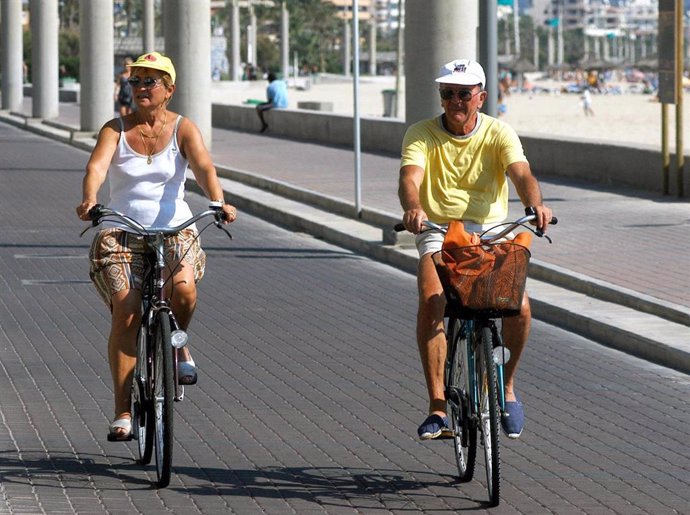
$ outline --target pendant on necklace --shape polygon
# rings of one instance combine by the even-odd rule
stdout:
[[[147,163],[149,166],[152,162],[152,157],[150,156],[149,155],[147,159]]]

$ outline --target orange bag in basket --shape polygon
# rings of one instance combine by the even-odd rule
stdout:
[[[508,314],[514,314],[519,311],[523,296],[532,234],[528,232],[519,233],[513,241],[482,245],[478,235],[465,231],[462,222],[450,222],[442,250],[434,259],[439,275],[450,300],[464,309],[476,311],[492,311]]]

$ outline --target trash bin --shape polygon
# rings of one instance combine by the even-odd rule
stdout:
[[[397,116],[396,90],[391,89],[387,89],[382,91],[383,96],[384,110],[383,117],[392,117],[396,118]]]

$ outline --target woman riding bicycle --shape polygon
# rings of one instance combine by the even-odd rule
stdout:
[[[550,209],[543,204],[539,183],[532,174],[517,134],[507,124],[479,112],[487,96],[485,71],[478,62],[459,58],[443,66],[437,79],[443,112],[441,116],[419,122],[409,127],[403,142],[399,187],[400,202],[404,211],[403,222],[406,229],[418,235],[416,241],[420,257],[418,268],[419,302],[417,324],[417,338],[429,396],[428,416],[417,429],[421,440],[437,439],[448,430],[443,379],[446,345],[443,327],[445,296],[431,257],[442,246],[443,236],[436,232],[421,233],[423,220],[446,224],[452,220],[463,220],[469,231],[480,232],[504,220],[508,212],[508,187],[506,176],[512,181],[524,205],[535,208],[537,228],[544,232],[552,217]],[[531,317],[528,299],[525,294],[520,314],[503,322],[504,339],[513,356],[507,365],[505,382],[506,408],[502,415],[502,426],[508,437],[517,438],[522,433],[524,416],[522,405],[514,389],[513,381],[518,360],[527,340]]]
[[[108,121],[100,131],[96,145],[87,164],[83,185],[82,201],[76,209],[79,219],[89,220],[88,212],[96,204],[99,190],[108,176],[110,197],[106,205],[137,220],[146,227],[173,227],[191,217],[191,211],[184,199],[184,185],[187,167],[191,168],[198,183],[210,200],[224,202],[224,194],[211,159],[198,128],[192,121],[168,110],[167,106],[175,91],[176,72],[171,59],[156,52],[141,55],[130,67],[131,75],[129,79],[137,109],[131,114]],[[126,440],[131,432],[130,388],[136,357],[136,338],[141,316],[141,289],[144,270],[144,249],[140,238],[114,223],[104,223],[105,228],[95,236],[90,253],[90,275],[99,293],[111,310],[112,318],[108,346],[109,361],[114,388],[115,414],[109,429],[112,439]],[[166,241],[166,254],[173,275],[167,287],[172,289],[172,309],[181,328],[186,330],[196,306],[196,283],[204,274],[205,255],[198,242],[196,228],[192,226]],[[196,367],[186,347],[181,350],[178,368],[180,384],[196,384]],[[223,204],[226,223],[234,221],[238,213],[232,205]]]

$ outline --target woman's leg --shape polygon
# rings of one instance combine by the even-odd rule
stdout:
[[[109,361],[113,383],[115,406],[115,419],[124,418],[131,418],[130,394],[132,375],[136,360],[136,339],[141,320],[141,293],[137,290],[129,289],[118,292],[112,296],[112,322],[108,345]],[[118,429],[118,433],[124,431]],[[127,436],[122,434],[117,436]]]
[[[196,306],[197,297],[193,266],[189,263],[183,260],[168,283],[168,289],[166,294],[170,296],[172,310],[181,329],[187,330]],[[189,361],[191,357],[189,351],[185,345],[180,351],[180,361]]]

